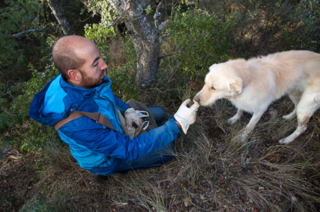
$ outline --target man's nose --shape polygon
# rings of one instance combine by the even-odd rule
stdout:
[[[101,70],[107,69],[108,66],[107,65],[104,61],[104,60],[101,59],[102,63],[101,68]]]

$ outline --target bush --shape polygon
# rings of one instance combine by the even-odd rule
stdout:
[[[33,98],[35,94],[39,92],[52,78],[58,74],[58,71],[51,65],[46,67],[46,70],[43,72],[39,72],[30,65],[29,69],[33,71],[33,78],[27,82],[19,83],[12,89],[22,91],[25,93],[13,99],[12,103],[10,108],[4,108],[3,114],[0,114],[0,133],[4,133],[2,137],[0,137],[2,142],[8,145],[14,146],[19,149],[25,151],[37,151],[42,150],[46,144],[48,140],[52,141],[54,140],[58,141],[57,134],[54,129],[41,124],[29,118],[29,109]]]
[[[140,90],[138,86],[135,86],[136,68],[137,61],[135,52],[133,44],[130,39],[121,39],[116,42],[116,45],[122,50],[118,53],[124,57],[125,57],[125,62],[121,64],[121,60],[117,61],[119,58],[112,57],[114,53],[110,51],[111,59],[115,61],[110,61],[110,65],[112,69],[108,72],[108,76],[113,82],[111,86],[114,94],[121,98],[125,102],[131,99],[136,99],[138,94]]]
[[[254,0],[250,1],[244,0],[237,0],[215,1],[206,0],[199,3],[199,7],[208,12],[214,11],[219,18],[223,20],[231,16],[235,21],[235,27],[229,35],[229,39],[232,40],[233,50],[233,56],[236,57],[242,56],[247,58],[261,54],[263,55],[280,51],[295,49],[305,49],[319,51],[318,41],[320,33],[319,17],[320,11],[319,2],[315,0],[289,1],[269,0]]]
[[[113,27],[109,28],[100,26],[101,25],[94,24],[92,25],[86,25],[85,28],[85,37],[86,37],[94,42],[97,46],[101,54],[101,57],[104,59],[108,58],[107,57],[107,53],[109,52],[110,48],[110,46],[108,45],[111,39],[115,37],[115,32]]]
[[[227,38],[228,35],[234,27],[235,23],[234,19],[229,16],[224,22],[213,13],[209,15],[204,13],[200,10],[195,10],[194,12],[190,11],[184,13],[176,12],[174,13],[169,32],[173,37],[173,41],[177,46],[178,49],[183,49],[181,54],[178,57],[184,64],[182,68],[181,74],[189,77],[192,79],[197,76],[203,78],[204,74],[207,73],[208,67],[214,63],[222,62],[230,58],[229,55],[231,48],[231,43]]]

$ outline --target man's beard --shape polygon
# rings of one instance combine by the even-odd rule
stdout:
[[[90,77],[83,71],[79,70],[82,76],[81,88],[82,87],[88,89],[96,87],[101,85],[103,81],[104,80],[99,77],[99,79],[95,79],[91,77]]]

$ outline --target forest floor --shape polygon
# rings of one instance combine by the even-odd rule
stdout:
[[[227,101],[220,101],[217,108],[201,108],[198,113],[197,122],[191,126],[189,135],[180,135],[174,142],[176,149],[175,158],[169,163],[158,168],[130,172],[126,174],[115,174],[110,176],[104,184],[97,184],[92,181],[92,174],[80,168],[69,152],[68,147],[51,152],[50,157],[45,153],[29,153],[24,155],[15,149],[2,147],[0,153],[0,211],[168,211],[172,212],[177,211],[320,211],[320,144],[319,140],[320,128],[320,110],[315,114],[310,121],[306,132],[289,145],[279,145],[278,140],[292,133],[296,126],[296,120],[287,123],[281,119],[282,115],[288,114],[293,108],[293,103],[286,97],[273,103],[260,121],[254,132],[246,143],[235,143],[231,141],[232,136],[247,124],[250,119],[251,114],[245,114],[236,126],[230,126],[226,122],[237,110]],[[167,110],[167,114],[173,114],[179,106],[178,102],[173,108]]]

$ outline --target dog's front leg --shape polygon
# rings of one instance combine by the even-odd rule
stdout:
[[[240,119],[243,114],[243,110],[239,109],[238,109],[237,113],[232,117],[230,119],[229,118],[227,122],[232,125],[237,121]]]
[[[265,109],[258,112],[254,113],[250,121],[247,125],[240,133],[240,134],[233,138],[233,140],[235,140],[239,141],[244,142],[246,141],[248,136],[253,130],[263,114],[267,110]]]

